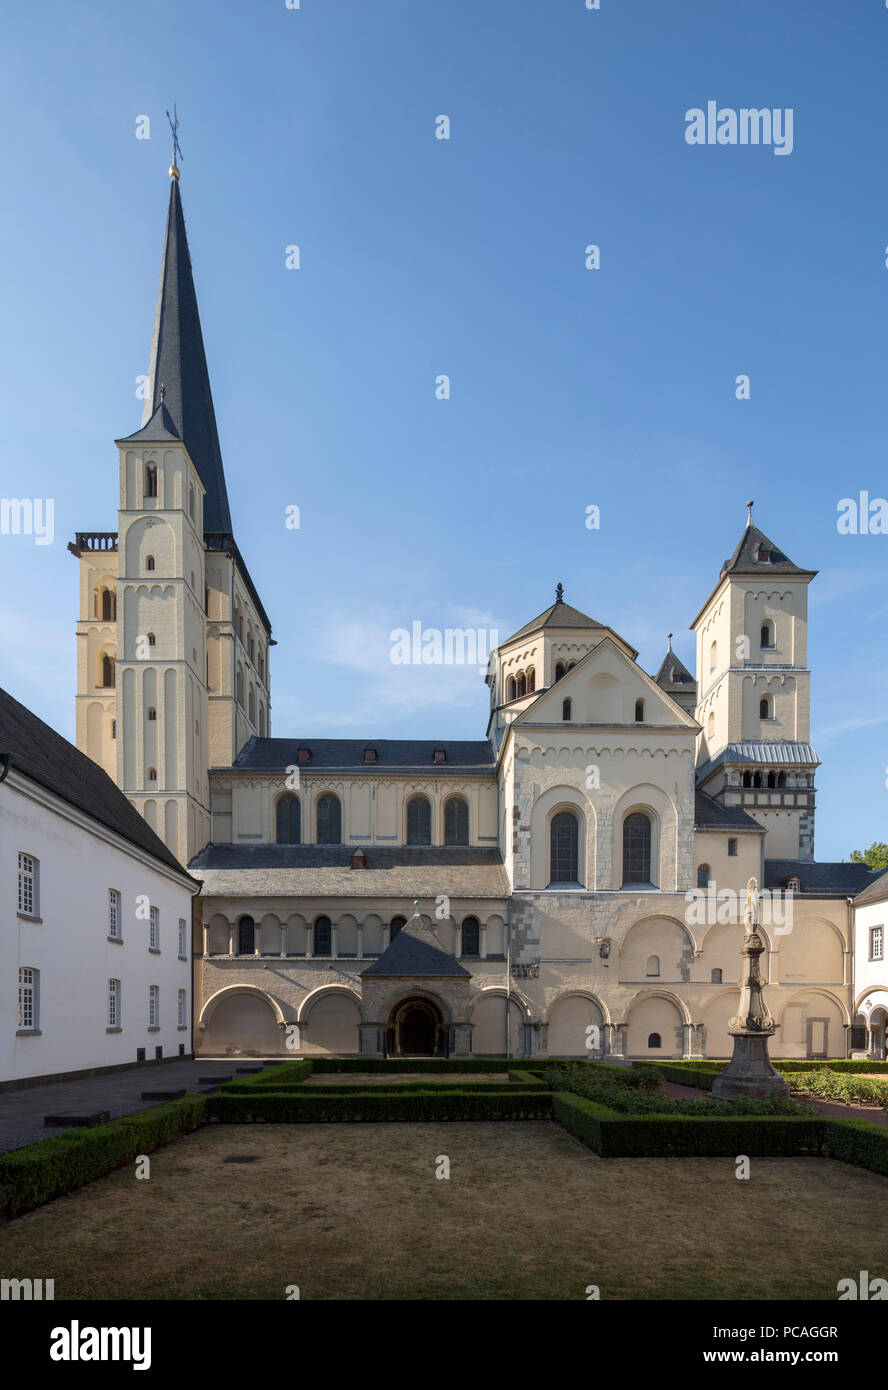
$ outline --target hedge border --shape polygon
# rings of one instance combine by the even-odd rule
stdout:
[[[553,1108],[554,1118],[579,1139],[604,1157],[673,1157],[754,1155],[779,1157],[821,1153],[828,1122],[821,1118],[769,1116],[705,1117],[658,1115],[639,1116],[619,1114],[600,1104],[568,1092],[555,1092]]]
[[[399,1122],[550,1119],[553,1107],[552,1092],[546,1091],[501,1090],[493,1093],[466,1090],[459,1092],[421,1091],[394,1093],[373,1090],[344,1095],[307,1092],[254,1092],[249,1095],[218,1094],[206,1098],[208,1123],[324,1123],[350,1121]]]
[[[0,1155],[0,1199],[10,1217],[17,1216],[88,1183],[184,1134],[194,1131],[205,1123],[206,1095],[189,1095],[175,1102],[155,1107],[91,1128],[69,1130],[27,1146]]]

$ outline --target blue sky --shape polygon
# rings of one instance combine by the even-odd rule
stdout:
[[[848,495],[885,496],[888,193],[883,175],[888,9],[870,3],[602,0],[599,12],[571,0],[303,0],[299,11],[274,3],[94,3],[85,9],[50,1],[5,15],[2,120],[4,327],[0,340],[0,495],[54,498],[55,544],[0,536],[0,674],[5,687],[69,737],[73,736],[78,566],[64,548],[76,530],[116,528],[117,455],[112,441],[139,426],[135,380],[147,367],[168,186],[168,107],[178,103],[183,160],[181,186],[236,534],[273,624],[272,713],[275,734],[483,737],[488,693],[474,668],[391,666],[389,633],[399,627],[485,626],[506,635],[547,607],[560,579],[568,601],[625,635],[655,671],[671,630],[677,652],[693,667],[692,620],[741,534],[750,496],[758,525],[799,564],[819,570],[809,605],[815,744],[820,755],[816,857],[829,860],[888,835],[887,536],[838,534],[837,502]],[[687,145],[684,112],[712,100],[722,107],[793,108],[795,148]],[[601,270],[585,270],[584,250],[600,245]],[[435,399],[435,378],[450,375],[451,400]],[[450,116],[451,140],[435,139],[435,117]],[[300,246],[301,270],[285,269],[285,247]],[[734,398],[739,373],[750,375],[750,400]],[[285,529],[286,506],[300,507],[301,529]],[[585,528],[587,506],[600,507],[600,530]],[[135,139],[140,115],[151,117],[151,139]]]

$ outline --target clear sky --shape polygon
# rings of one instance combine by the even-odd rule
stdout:
[[[884,177],[888,10],[876,0],[604,1],[592,12],[582,0],[325,0],[179,3],[45,0],[5,11],[0,109],[5,210],[0,227],[4,287],[0,363],[0,496],[54,498],[54,544],[0,535],[0,681],[65,735],[73,738],[78,565],[64,548],[76,530],[117,528],[117,438],[140,426],[136,380],[147,368],[168,189],[169,135],[164,109],[179,105],[181,187],[236,535],[273,624],[272,732],[281,735],[484,737],[488,695],[476,668],[395,666],[389,661],[393,628],[479,626],[507,635],[547,607],[562,580],[567,601],[620,632],[655,672],[672,630],[676,651],[694,669],[692,620],[742,533],[751,496],[758,526],[798,564],[821,572],[809,591],[814,743],[820,755],[816,858],[835,859],[888,834],[888,717],[886,640],[888,535],[839,535],[837,503],[864,490],[885,497],[888,186]],[[762,145],[688,145],[684,112],[714,100],[720,108],[793,109],[793,152]],[[585,269],[587,245],[600,245],[600,270]],[[451,118],[451,140],[435,139],[437,116]],[[451,399],[435,399],[438,375],[451,377]],[[750,377],[749,400],[735,398],[737,375]],[[301,269],[285,268],[289,245],[300,246]],[[284,527],[291,505],[300,507],[300,530]],[[139,116],[150,117],[150,139],[136,139]],[[600,530],[585,526],[591,505],[600,507]]]

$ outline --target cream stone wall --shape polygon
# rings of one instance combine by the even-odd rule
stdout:
[[[864,1047],[856,1050],[877,1059],[888,1055],[888,960],[888,884],[886,884],[886,895],[881,901],[871,902],[854,909],[854,1010],[856,1021],[867,1029]],[[881,955],[872,952],[872,933],[874,928],[881,928]]]

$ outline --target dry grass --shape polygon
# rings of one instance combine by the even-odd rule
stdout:
[[[359,1085],[368,1088],[381,1085],[390,1087],[410,1083],[419,1083],[424,1086],[444,1083],[470,1088],[476,1082],[500,1082],[508,1088],[509,1083],[508,1072],[455,1074],[451,1073],[352,1073],[320,1073],[310,1075],[303,1084],[309,1086]]]
[[[553,1122],[281,1125],[211,1126],[154,1153],[150,1181],[138,1181],[127,1168],[10,1223],[3,1232],[3,1275],[54,1277],[57,1299],[284,1299],[286,1285],[298,1284],[303,1299],[584,1299],[587,1284],[598,1284],[602,1299],[836,1299],[836,1281],[872,1267],[875,1231],[885,1204],[886,1180],[865,1171],[822,1159],[753,1159],[750,1181],[737,1181],[731,1159],[599,1159]],[[435,1179],[436,1157],[450,1156],[451,1179]],[[225,1164],[227,1155],[259,1155],[258,1163]]]

